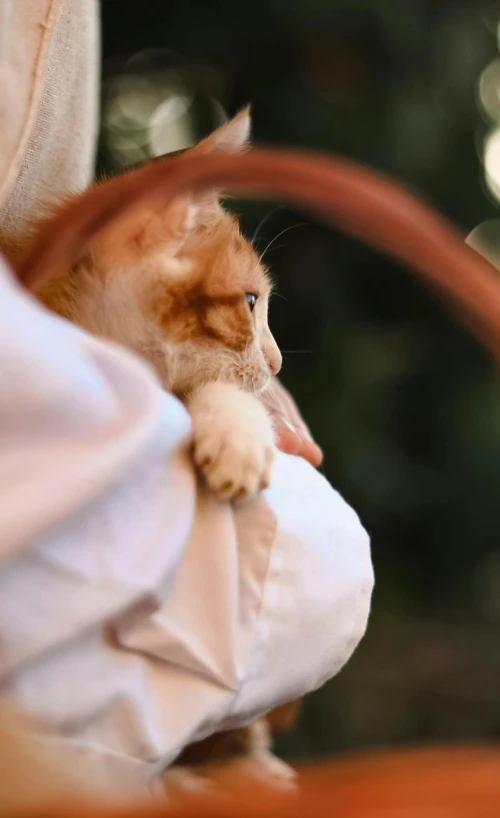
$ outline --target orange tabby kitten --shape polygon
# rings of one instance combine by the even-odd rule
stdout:
[[[154,211],[146,208],[141,216],[109,230],[103,238],[95,241],[84,260],[38,293],[41,300],[53,310],[96,335],[107,337],[137,352],[154,366],[164,388],[180,397],[188,407],[192,420],[194,461],[209,487],[223,499],[242,499],[268,487],[275,448],[271,421],[255,394],[264,389],[281,367],[281,355],[268,327],[267,317],[270,281],[251,244],[240,234],[237,220],[221,208],[216,193],[190,197]],[[244,730],[227,732],[219,740],[203,742],[186,755],[186,763],[199,763],[199,759],[253,756],[272,778],[291,778],[291,770],[269,754],[269,727],[264,720]],[[203,152],[244,150],[249,140],[250,114],[245,110],[190,151]]]
[[[193,458],[209,487],[223,499],[242,499],[268,486],[275,447],[272,424],[260,401],[252,394],[263,390],[281,367],[281,355],[266,323],[271,282],[250,243],[241,236],[236,219],[221,208],[216,194],[187,198],[152,212],[149,208],[139,217],[111,229],[94,242],[85,259],[38,294],[48,307],[93,333],[117,341],[140,354],[154,366],[164,388],[180,397],[188,406],[193,422]],[[249,140],[250,116],[247,109],[191,150],[200,152],[243,150]]]

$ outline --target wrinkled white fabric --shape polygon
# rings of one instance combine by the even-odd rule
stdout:
[[[153,373],[126,351],[93,338],[45,311],[19,290],[3,268],[0,278],[0,618],[0,678],[4,693],[15,696],[44,726],[48,740],[87,769],[93,785],[146,782],[188,742],[215,730],[243,724],[283,701],[299,696],[323,683],[346,662],[365,630],[373,581],[368,539],[356,515],[313,468],[298,458],[279,454],[272,488],[261,499],[235,507],[220,503],[198,486],[188,452],[190,420],[182,404],[157,388]]]
[[[38,721],[41,747],[52,745],[86,772],[89,789],[145,786],[188,742],[218,730],[243,724],[278,704],[315,688],[338,671],[354,650],[366,627],[373,580],[368,538],[356,515],[317,472],[300,459],[279,454],[271,488],[260,499],[236,507],[218,502],[198,485],[188,451],[190,420],[182,404],[161,390],[149,369],[127,351],[91,337],[50,314],[19,290],[0,259],[0,683],[3,696],[14,696]],[[0,0],[0,232],[5,238],[20,232],[42,202],[88,184],[93,159],[97,104],[97,5],[95,0]]]

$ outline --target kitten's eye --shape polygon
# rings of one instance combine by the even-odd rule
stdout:
[[[245,296],[247,302],[249,306],[251,313],[254,309],[256,303],[257,297],[255,294],[251,293],[246,293]]]

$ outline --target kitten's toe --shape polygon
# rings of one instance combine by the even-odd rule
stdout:
[[[221,500],[243,500],[254,495],[260,491],[262,487],[269,485],[272,464],[266,452],[260,451],[253,441],[251,446],[246,449],[239,445],[225,445],[208,465],[204,467],[200,464],[200,469],[209,488],[215,492]]]
[[[205,386],[193,399],[190,406],[193,423],[193,459],[206,484],[222,501],[241,500],[256,494],[269,485],[275,452],[273,427],[267,413],[261,403],[253,396],[227,384],[214,383]]]
[[[247,498],[248,497],[248,493],[245,487],[240,487],[236,493],[235,494],[233,499],[236,501],[243,500]]]

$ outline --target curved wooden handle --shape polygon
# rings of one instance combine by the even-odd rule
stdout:
[[[73,818],[496,818],[500,813],[500,749],[483,746],[460,749],[419,750],[370,754],[306,769],[301,772],[301,791],[296,793],[282,793],[253,785],[251,789],[236,789],[223,795],[187,796],[179,804],[151,805],[140,804],[112,807],[95,804],[69,804],[24,813],[25,818],[64,818],[70,814]]]
[[[478,337],[496,356],[500,355],[500,282],[494,268],[465,244],[460,234],[438,215],[401,187],[359,166],[340,160],[303,152],[254,150],[241,154],[183,155],[157,163],[153,163],[92,188],[69,202],[50,220],[44,223],[35,236],[29,253],[18,266],[17,273],[26,286],[34,291],[56,274],[68,269],[85,251],[92,239],[114,222],[151,203],[169,200],[183,193],[211,188],[224,188],[283,199],[305,208],[323,220],[383,251],[403,263],[449,299]]]

